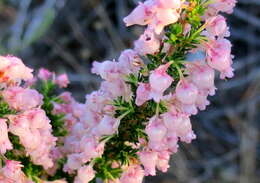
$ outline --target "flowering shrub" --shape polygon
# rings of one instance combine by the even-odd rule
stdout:
[[[95,182],[98,178],[108,183],[141,183],[144,177],[149,175],[156,176],[156,169],[166,173],[170,156],[178,151],[178,144],[182,142],[189,143],[196,138],[191,125],[190,116],[198,114],[198,110],[205,110],[210,103],[206,98],[215,94],[216,89],[214,85],[215,71],[219,71],[221,79],[233,77],[231,44],[226,38],[229,34],[225,18],[218,13],[231,13],[237,0],[147,0],[136,7],[124,20],[127,26],[136,24],[146,26],[145,30],[138,40],[134,42],[134,48],[123,51],[117,61],[94,62],[92,72],[104,79],[99,90],[86,95],[86,102],[82,104],[75,101],[69,92],[64,92],[57,96],[57,92],[68,86],[69,82],[66,74],[58,75],[42,68],[34,78],[32,74],[32,70],[24,65],[20,59],[13,56],[0,56],[0,183],[62,183],[69,182],[80,183]],[[204,56],[199,60],[190,61],[187,56],[200,52]]]

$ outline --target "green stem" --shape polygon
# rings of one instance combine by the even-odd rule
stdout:
[[[104,143],[106,143],[107,142],[115,136],[115,134],[108,136],[102,140],[100,140]],[[94,160],[91,160],[95,162],[95,158]]]
[[[156,108],[156,116],[159,116],[160,109],[160,105],[159,107],[160,103],[161,102],[157,103]]]
[[[131,110],[133,109],[129,110],[124,113],[117,118],[119,120],[121,120],[126,116],[134,110]]]
[[[204,7],[205,7],[215,2],[215,0],[207,0],[203,3]]]
[[[117,107],[116,110],[122,110],[120,111],[127,110],[129,109],[126,107]]]
[[[2,155],[0,155],[0,168],[2,168],[3,164],[2,166],[3,158],[2,160]]]
[[[192,35],[190,38],[190,40],[193,40],[194,38],[195,37],[199,34],[206,28],[207,24],[207,22],[205,23],[194,33]]]
[[[43,181],[41,179],[36,176],[34,176],[31,178],[37,182],[37,183],[41,183]]]
[[[179,66],[177,65],[179,64],[174,63],[176,64],[174,64],[177,70],[181,80],[182,78],[183,80],[184,76]]]
[[[0,160],[6,161],[7,159],[4,155],[0,154]]]

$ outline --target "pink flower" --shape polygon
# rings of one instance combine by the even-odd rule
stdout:
[[[139,83],[139,85],[136,92],[136,98],[135,102],[137,106],[141,106],[142,105],[147,101],[151,99],[150,95],[151,89],[150,84],[146,83]]]
[[[38,78],[39,78],[44,81],[51,79],[53,77],[53,73],[48,70],[44,68],[41,68],[38,73]]]
[[[7,55],[9,56],[0,56],[0,82],[9,83],[15,83],[20,81],[23,80],[28,81],[26,80],[31,80],[33,77],[32,72],[33,70],[25,66],[22,61],[18,58],[13,56]]]
[[[67,112],[71,112],[69,109],[68,105],[66,104],[61,104],[53,102],[52,105],[53,103],[53,107],[52,114],[66,114]]]
[[[169,8],[173,9],[177,9],[181,8],[181,4],[182,4],[181,0],[157,0],[158,4],[159,2],[159,7],[162,8],[166,9]]]
[[[185,24],[183,30],[184,28],[183,33],[185,35],[186,35],[190,32],[192,27],[191,24],[187,23]]]
[[[208,92],[199,91],[196,102],[196,106],[201,110],[205,110],[206,109],[206,105],[207,106],[211,103],[207,100]]]
[[[124,19],[124,23],[125,22],[127,26],[134,25],[134,24],[145,25],[149,24],[149,28],[155,32],[156,34],[160,34],[165,26],[176,22],[179,18],[179,13],[177,13],[177,8],[178,10],[181,6],[181,1],[179,0],[160,0],[156,1],[152,0],[148,0],[143,3],[139,3],[139,4],[133,11],[130,15],[125,18]]]
[[[209,6],[213,7],[218,13],[219,11],[231,14],[232,13],[235,6],[237,2],[237,0],[215,0],[217,1],[213,1],[215,2]]]
[[[144,64],[142,60],[138,54],[137,53],[137,52],[131,49],[126,49],[128,50],[123,51],[120,56],[118,60],[119,60],[119,64],[123,70],[123,71],[125,74],[129,74],[132,73],[137,74],[140,69],[143,65]]]
[[[167,8],[167,9],[158,8],[156,15],[156,17],[153,21],[152,24],[150,24],[149,28],[154,30],[156,34],[160,34],[163,30],[165,26],[172,24],[178,21],[180,14],[174,9]]]
[[[77,135],[79,137],[84,136],[85,132],[86,134],[86,129],[85,129],[83,124],[79,122],[76,122],[72,127],[71,133]]]
[[[86,106],[92,110],[93,111],[101,112],[103,108],[104,108],[107,103],[108,105],[110,98],[109,100],[109,96],[106,93],[99,90],[100,91],[95,91],[90,94],[86,95]]]
[[[73,97],[72,97],[70,92],[64,92],[60,94],[59,97],[60,98],[65,102],[67,103],[71,103],[74,102],[74,101]]]
[[[132,92],[130,86],[131,85],[126,84],[121,78],[117,78],[119,79],[113,81],[113,82],[104,81],[101,83],[101,87],[100,90],[105,93],[111,98],[109,99],[116,99],[118,97],[122,97],[127,101],[129,101],[130,100],[132,96]]]
[[[7,128],[6,120],[1,118],[0,119],[0,154],[5,154],[7,150],[11,150],[13,147],[8,137],[8,126]]]
[[[168,130],[173,132],[174,131],[176,130],[176,124],[181,124],[183,121],[183,114],[176,112],[168,112],[163,114],[162,113],[163,121]]]
[[[67,172],[72,172],[72,170],[76,170],[80,168],[83,163],[82,158],[83,157],[79,154],[73,153],[75,154],[69,154],[67,160],[67,161],[64,167],[64,171]]]
[[[75,179],[74,183],[87,183],[91,181],[93,178],[94,180],[95,175],[95,171],[93,170],[92,166],[91,166],[87,165],[89,166],[84,166],[79,169],[77,173],[77,177]]]
[[[195,115],[199,112],[198,111],[197,107],[195,103],[193,104],[186,104],[181,103],[177,104],[182,112],[185,113],[185,114],[190,116],[191,115]]]
[[[145,172],[145,176],[151,175],[154,176],[156,175],[156,165],[158,161],[158,154],[156,152],[148,151],[143,151],[138,153],[139,157],[139,158],[141,162],[144,167]]]
[[[67,74],[63,74],[59,75],[59,76],[55,78],[55,83],[61,88],[66,88],[68,86],[69,82],[69,80]]]
[[[99,113],[90,109],[87,108],[87,109],[84,114],[81,118],[81,122],[83,123],[86,128],[90,128],[94,127],[99,123],[103,116]]]
[[[151,87],[151,97],[158,103],[162,97],[165,90],[170,87],[171,83],[173,82],[173,78],[169,75],[167,74],[167,70],[170,65],[170,63],[167,64],[163,65],[162,65],[152,72],[149,78],[149,82]]]
[[[190,74],[190,78],[192,81],[197,87],[199,89],[207,91],[210,95],[214,95],[216,89],[214,84],[215,74],[214,70],[205,63],[197,61],[198,62],[194,62],[189,69]]]
[[[230,78],[233,77],[233,69],[231,66],[232,62],[231,49],[231,43],[226,39],[219,39],[215,40],[211,40],[207,45],[206,49],[207,57],[207,61],[210,67],[211,67],[221,72],[221,79],[223,79],[226,77]]]
[[[32,109],[16,115],[9,116],[10,124],[9,128],[10,132],[19,137],[21,143],[25,148],[26,153],[31,157],[32,162],[38,165],[42,165],[46,169],[51,168],[53,165],[52,159],[50,157],[51,150],[56,144],[56,137],[52,136],[51,131],[51,127],[50,122],[46,115],[44,110],[39,109]]]
[[[71,134],[64,139],[64,152],[71,154],[72,153],[79,153],[81,152],[80,145],[80,141],[82,136],[81,134],[75,135],[73,133]],[[82,134],[85,135],[85,134],[86,133]]]
[[[24,82],[23,87],[25,88],[29,88],[34,87],[34,86],[36,83],[37,82],[37,78],[35,77],[31,79]]]
[[[138,40],[134,42],[134,50],[136,51],[141,55],[153,54],[159,51],[160,45],[160,41],[157,36],[152,30],[148,29],[147,28],[143,35],[142,34]]]
[[[96,135],[101,136],[106,135],[110,135],[114,134],[117,130],[120,123],[120,120],[117,119],[113,117],[106,115],[105,115],[101,121],[99,123],[96,128],[95,127],[93,133]]]
[[[136,165],[131,165],[125,170],[127,171],[124,171],[121,177],[119,182],[122,183],[142,183],[144,176],[144,170],[140,167],[142,166]]]
[[[8,159],[5,163],[5,165],[1,170],[1,172],[7,180],[6,182],[9,183],[8,181],[14,181],[10,183],[24,183],[26,182],[21,180],[25,179],[25,175],[23,173],[21,169],[24,166],[20,164],[22,163],[21,162],[9,160]]]
[[[154,6],[153,0],[149,0],[144,3],[142,3],[140,2],[138,6],[126,17],[124,19],[125,24],[126,22],[126,26],[130,26],[135,24],[142,25],[146,25],[151,22],[153,14],[154,14]]]
[[[212,17],[207,20],[207,25],[206,29],[209,33],[210,35],[215,36],[228,37],[230,34],[228,30],[227,23],[226,24],[226,20],[222,15],[218,15],[213,17]]]
[[[164,44],[163,42],[163,47],[161,52],[164,53],[168,53],[170,50],[172,46],[170,43],[165,42]],[[167,39],[165,36],[164,39]]]
[[[0,56],[0,69],[2,72],[5,70],[3,69],[9,68],[7,67],[11,65],[11,62],[8,58],[8,56]],[[1,73],[1,78],[2,76],[3,78],[2,74],[5,74],[3,73]]]
[[[122,69],[119,63],[114,61],[105,61],[101,63],[97,62],[95,62],[93,63],[93,67],[91,71],[93,73],[101,76],[101,78],[108,81],[112,81],[118,79],[122,74]]]
[[[176,134],[181,140],[186,142],[188,143],[193,139],[196,137],[193,132],[192,129],[191,123],[189,118],[187,115],[179,113],[178,113],[169,112],[162,115],[163,117],[163,121],[167,127],[169,131],[170,132]]]
[[[166,173],[169,167],[170,167],[169,164],[170,157],[170,153],[166,151],[161,151],[163,152],[158,153],[158,158],[156,166],[158,169],[159,170],[165,173],[165,171]]]
[[[184,104],[186,104],[190,105],[195,103],[198,94],[198,90],[196,86],[192,83],[186,80],[182,79],[182,81],[181,79],[177,85],[176,90],[176,98],[181,102]]]
[[[80,142],[80,149],[82,150],[83,154],[82,153],[83,162],[87,162],[91,159],[94,158],[99,157],[103,154],[104,148],[104,144],[103,142],[99,142],[99,140],[92,136],[86,134],[84,135]]]
[[[149,141],[160,143],[164,138],[166,136],[167,130],[162,120],[163,119],[161,119],[156,116],[155,116],[150,119],[149,123],[146,128],[145,131],[149,138]]]
[[[118,179],[115,179],[113,180],[108,180],[108,183],[119,183],[123,183],[119,181],[121,180]]]
[[[2,92],[2,95],[4,99],[9,105],[12,108],[19,111],[22,110],[28,110],[42,105],[43,103],[43,96],[33,89],[26,89],[19,87],[9,87]]]
[[[177,135],[171,131],[168,131],[166,139],[167,147],[168,145],[168,150],[173,153],[176,153],[178,150],[178,142],[179,140]]]

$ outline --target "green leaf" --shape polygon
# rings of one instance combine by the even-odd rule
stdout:
[[[10,108],[8,104],[4,101],[2,97],[0,97],[0,118],[2,118],[6,116],[7,115],[16,114],[16,111]]]
[[[37,15],[29,25],[25,34],[23,38],[23,46],[24,48],[27,47],[39,39],[47,32],[54,21],[55,15],[55,11],[53,7],[46,9],[46,8],[41,12],[41,16]]]

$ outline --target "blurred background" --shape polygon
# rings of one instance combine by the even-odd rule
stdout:
[[[228,16],[228,21],[231,27],[233,50],[235,56],[234,65],[236,72],[236,77],[229,81],[216,81],[218,91],[216,96],[210,98],[212,105],[204,112],[193,118],[194,129],[199,137],[191,144],[181,144],[180,152],[172,157],[169,173],[146,178],[145,183],[260,183],[260,146],[259,142],[260,104],[260,0],[238,0],[239,2],[233,14]],[[85,94],[98,88],[101,79],[90,73],[91,63],[96,60],[100,61],[117,58],[121,50],[130,47],[132,42],[142,32],[142,28],[137,26],[126,28],[121,20],[136,6],[138,0],[0,0],[0,54],[13,54],[22,58],[25,63],[35,69],[44,67],[56,72],[67,72],[71,80],[69,89],[78,100],[83,102]]]

